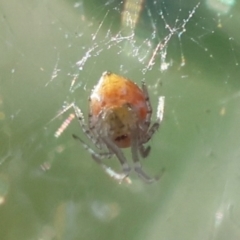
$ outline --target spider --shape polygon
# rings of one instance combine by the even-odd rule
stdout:
[[[130,147],[135,171],[145,182],[150,183],[159,179],[159,177],[151,177],[146,174],[142,168],[139,159],[139,153],[143,159],[148,156],[151,150],[150,146],[144,146],[158,129],[163,118],[164,102],[164,96],[159,97],[159,101],[157,111],[157,120],[151,125],[152,108],[149,98],[147,87],[143,80],[141,88],[130,80],[110,72],[104,72],[101,77],[98,83],[93,90],[89,98],[89,106],[88,127],[85,123],[84,117],[80,109],[73,103],[74,112],[84,133],[97,148],[102,151],[98,153],[94,150],[80,138],[73,133],[73,137],[79,141],[97,163],[101,165],[107,174],[119,181],[126,180],[130,181],[128,177],[131,171],[131,169],[121,149]],[[113,157],[116,156],[122,166],[122,173],[117,173],[103,163],[104,159]]]

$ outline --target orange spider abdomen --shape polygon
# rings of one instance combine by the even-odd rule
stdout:
[[[101,77],[98,83],[94,88],[90,97],[90,112],[93,120],[93,124],[99,123],[108,124],[110,130],[109,135],[118,147],[122,148],[129,147],[131,143],[131,132],[134,127],[139,126],[145,121],[148,111],[148,110],[144,93],[135,83],[123,77],[110,72],[104,72]],[[102,116],[106,116],[105,118]]]
[[[96,116],[104,109],[112,108],[113,106],[120,107],[126,104],[130,104],[135,107],[139,118],[144,121],[146,117],[147,113],[147,108],[145,98],[143,91],[139,88],[137,84],[136,84],[130,80],[123,77],[110,72],[104,72],[98,83],[93,90],[89,100],[91,100],[90,107],[92,114]]]

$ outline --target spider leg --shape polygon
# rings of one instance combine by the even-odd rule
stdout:
[[[148,146],[145,148],[143,144],[140,144],[138,148],[139,148],[139,152],[142,158],[146,158],[149,154],[151,150],[151,148],[152,147]]]
[[[88,125],[90,130],[93,131],[95,129],[95,125],[92,120],[93,116],[91,110],[88,114]],[[88,98],[89,104],[90,106],[91,104],[91,98],[90,97]]]
[[[97,146],[97,148],[101,149],[101,145],[99,141],[99,138],[95,136],[91,130],[89,129],[88,128],[85,123],[84,117],[82,111],[75,105],[73,105],[73,106],[75,113],[75,114],[82,129],[85,135],[91,140],[93,144]]]
[[[122,169],[123,173],[125,176],[126,177],[130,174],[131,170],[130,166],[129,166],[125,157],[123,153],[120,148],[118,148],[112,140],[108,137],[103,137],[101,138],[102,140],[106,145],[111,152],[115,154],[122,166]]]
[[[99,164],[108,175],[121,183],[124,179],[127,183],[131,183],[131,181],[125,174],[121,174],[116,172],[112,169],[111,168],[106,166],[102,161],[105,158],[110,158],[114,155],[111,152],[97,153],[90,147],[80,138],[77,136],[73,134],[73,138],[79,141],[82,145],[91,155],[93,159],[94,160]]]
[[[80,142],[81,142],[82,146],[88,151],[97,163],[101,164],[103,159],[107,158],[111,158],[113,155],[113,153],[109,152],[105,152],[99,153],[95,152],[89,145],[84,142],[81,138],[74,134],[72,134],[72,137]]]
[[[106,165],[103,164],[101,165],[104,170],[108,175],[121,183],[123,180],[127,182],[129,184],[133,183],[132,182],[131,179],[124,174],[122,172],[121,174],[116,172],[112,169],[111,168],[106,166]]]
[[[164,109],[164,101],[165,97],[161,96],[160,98],[159,96],[159,99],[157,111],[157,118],[155,122],[150,128],[146,134],[141,142],[143,145],[143,143],[147,143],[151,138],[153,135],[158,129],[163,119]]]
[[[142,90],[144,94],[145,98],[145,102],[147,106],[147,113],[146,118],[144,124],[147,130],[149,128],[151,121],[152,111],[152,107],[150,101],[149,95],[148,93],[148,89],[144,81],[142,81]]]
[[[139,149],[138,140],[137,129],[136,129],[132,131],[132,141],[131,148],[132,156],[134,164],[134,169],[135,171],[138,175],[141,178],[147,183],[151,183],[156,181],[160,178],[155,177],[153,178],[147,175],[143,170],[141,164],[139,160],[138,153],[138,147]]]

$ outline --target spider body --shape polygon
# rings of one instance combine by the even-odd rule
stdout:
[[[89,113],[88,126],[85,124],[82,112],[77,106],[73,105],[75,113],[84,132],[97,148],[106,151],[98,153],[88,146],[85,142],[75,135],[72,136],[79,140],[82,144],[91,154],[94,160],[101,165],[108,174],[114,178],[120,181],[127,178],[131,170],[131,169],[121,149],[130,147],[134,164],[134,169],[143,180],[147,182],[152,182],[157,179],[148,176],[142,169],[139,159],[139,153],[143,158],[147,157],[150,151],[150,147],[145,148],[144,144],[148,142],[159,127],[163,117],[164,97],[160,97],[157,112],[157,119],[155,123],[150,126],[151,122],[152,109],[149,99],[147,88],[144,82],[142,82],[142,88],[138,87],[135,83],[123,77],[110,72],[104,72],[101,77],[98,83],[93,90],[89,99]],[[105,158],[109,158],[115,155],[117,157],[122,166],[123,170],[122,174],[117,173],[104,165],[102,161]]]
[[[100,131],[100,129],[105,132],[118,147],[122,148],[126,148],[131,146],[131,131],[138,126],[140,131],[144,134],[146,129],[144,129],[144,125],[146,118],[147,114],[150,114],[149,110],[146,103],[146,98],[143,92],[136,84],[129,80],[113,73],[105,72],[100,79],[100,80],[94,89],[90,97],[90,115],[92,120],[91,124],[98,127],[97,131]]]

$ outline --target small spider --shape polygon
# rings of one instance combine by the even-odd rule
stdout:
[[[139,153],[144,159],[148,156],[151,148],[149,146],[145,148],[144,144],[148,142],[159,127],[163,118],[164,102],[164,97],[160,97],[157,112],[157,120],[151,125],[152,108],[149,99],[147,87],[143,81],[141,90],[134,82],[110,72],[104,72],[89,98],[90,109],[89,113],[88,126],[85,124],[83,115],[80,109],[73,103],[73,107],[77,118],[84,133],[98,149],[107,151],[97,153],[82,140],[77,136],[73,134],[74,138],[80,141],[83,146],[91,155],[94,160],[101,165],[106,172],[112,177],[120,181],[128,179],[131,169],[121,149],[130,147],[134,164],[134,170],[143,180],[149,183],[159,179],[150,177],[142,170],[139,158]],[[102,160],[106,158],[110,158],[115,155],[117,157],[122,166],[122,174],[117,173],[103,164]]]

